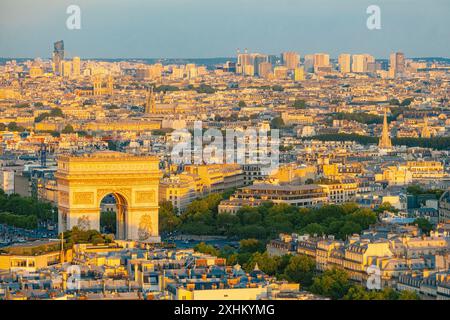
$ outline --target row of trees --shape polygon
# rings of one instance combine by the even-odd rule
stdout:
[[[423,188],[419,185],[411,185],[407,187],[407,193],[418,196],[416,195],[426,195],[424,194],[430,195],[434,195],[438,201],[444,192],[444,190],[440,189],[425,189]]]
[[[19,228],[29,229],[33,229],[37,228],[38,224],[38,220],[36,216],[30,215],[20,215],[12,214],[8,212],[1,212],[0,215],[0,224],[5,224],[11,226],[13,226]]]
[[[86,243],[97,244],[101,244],[110,243],[114,241],[114,237],[110,235],[102,235],[99,231],[95,230],[82,230],[77,227],[73,227],[72,230],[64,232],[64,238],[66,247],[71,247],[75,244]]]
[[[57,212],[53,206],[49,203],[40,201],[30,197],[23,197],[17,194],[8,195],[4,193],[4,191],[0,189],[0,212],[3,212],[0,217],[0,223],[4,223],[10,225],[23,228],[32,229],[37,227],[38,222],[55,222],[57,219]]]
[[[257,239],[244,239],[239,242],[239,248],[237,249],[226,245],[220,250],[217,249],[210,245],[203,243],[198,244],[194,249],[199,252],[205,253],[221,257],[226,259],[228,265],[240,264],[246,272],[252,271],[256,265],[265,273],[276,278],[298,283],[306,287],[312,284],[312,280],[315,273],[315,261],[309,257],[303,255],[291,256],[293,255],[277,256],[269,256],[265,250],[265,243]]]
[[[385,288],[381,290],[368,290],[364,287],[351,282],[346,271],[337,269],[332,269],[324,272],[324,273],[314,277],[312,284],[309,288],[311,292],[334,299],[355,300],[419,300],[419,296],[415,292],[407,291],[399,292],[391,288]]]
[[[64,116],[63,112],[60,108],[56,107],[49,112],[46,112],[42,113],[35,118],[35,122],[37,123],[42,121],[50,117],[62,117]]]
[[[216,92],[216,88],[215,90],[212,86],[204,84],[200,84],[200,86],[196,88],[193,89],[197,91],[197,93],[201,93],[212,94]]]
[[[446,150],[450,149],[450,137],[442,136],[444,137],[420,138],[393,138],[392,141],[394,145],[404,145],[408,147],[416,147],[431,148],[439,150]],[[313,139],[323,141],[354,141],[364,145],[370,144],[374,144],[378,143],[378,137],[367,136],[355,134],[321,134],[323,135],[318,135],[305,139]]]
[[[189,85],[181,89],[179,87],[171,85],[161,85],[157,87],[153,88],[155,92],[168,92],[172,91],[189,90],[194,90],[198,92],[196,93],[204,93],[211,94],[216,92],[216,89],[209,85],[201,83],[198,87],[194,87],[193,85]]]
[[[398,99],[394,98],[394,99],[389,100],[389,104],[392,105],[400,106],[405,107],[410,105],[414,99],[415,98],[408,98],[404,99],[401,103]]]
[[[11,122],[7,125],[3,124],[5,123],[0,123],[0,131],[4,131],[7,129],[12,132],[23,132],[27,129],[24,127],[19,125],[15,122]]]
[[[296,109],[307,109],[308,107],[308,106],[305,100],[301,99],[296,99],[293,104],[292,107],[294,107]]]
[[[333,114],[332,119],[333,120],[344,120],[355,121],[360,123],[369,124],[378,124],[383,122],[383,117],[376,115],[365,113],[354,113],[338,112]]]
[[[183,214],[177,215],[170,203],[166,202],[161,204],[160,213],[160,231],[167,232],[178,230],[186,234],[205,235],[221,235],[241,239],[248,238],[267,239],[275,237],[281,232],[289,233],[293,232],[323,235],[327,234],[334,235],[338,238],[344,239],[348,236],[366,229],[377,221],[377,215],[369,209],[359,208],[355,203],[347,203],[339,206],[335,205],[327,205],[320,208],[299,208],[285,204],[275,204],[268,202],[258,207],[243,207],[236,214],[224,213],[218,214],[217,209],[219,202],[224,199],[224,195],[212,194],[202,199],[196,200],[191,203]]]
[[[225,116],[215,115],[215,121],[227,121],[231,122],[240,121],[247,121],[251,119],[257,119],[259,115],[257,114],[249,116],[243,116],[236,112],[233,112],[235,113],[231,113],[229,116]]]

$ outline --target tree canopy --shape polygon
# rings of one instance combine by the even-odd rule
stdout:
[[[377,214],[370,209],[360,208],[355,203],[348,203],[341,205],[326,205],[320,208],[299,208],[285,204],[274,204],[270,202],[264,203],[258,207],[243,207],[235,214],[225,212],[218,214],[217,207],[221,200],[228,196],[213,194],[204,198],[193,201],[180,216],[176,215],[171,205],[167,203],[161,203],[161,209],[160,226],[162,231],[172,232],[176,229],[186,234],[201,235],[218,235],[241,239],[253,238],[254,239],[265,240],[277,237],[279,233],[290,233],[294,232],[302,234],[333,235],[342,240],[355,233],[359,233],[373,224],[377,222]]]
[[[0,223],[4,223],[12,226],[29,229],[32,229],[36,228],[39,221],[43,222],[56,221],[56,211],[50,203],[40,201],[30,197],[23,197],[17,194],[7,195],[4,191],[0,189]]]

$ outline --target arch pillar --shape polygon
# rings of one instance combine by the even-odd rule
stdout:
[[[128,226],[127,233],[132,239],[136,239],[142,241],[159,242],[158,221],[158,208],[136,208],[138,209],[133,209],[130,215],[127,216],[130,218],[127,225]]]

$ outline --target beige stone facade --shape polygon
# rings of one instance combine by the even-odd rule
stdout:
[[[56,176],[58,184],[59,231],[69,230],[76,226],[81,229],[92,229],[99,230],[100,224],[100,204],[103,198],[110,194],[114,195],[118,209],[117,216],[117,238],[153,242],[159,241],[158,222],[158,186],[160,177],[159,162],[157,158],[149,156],[134,156],[117,152],[105,151],[81,156],[65,155],[58,157],[58,170]]]

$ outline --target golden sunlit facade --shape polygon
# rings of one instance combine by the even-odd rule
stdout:
[[[56,176],[58,183],[58,191],[59,231],[71,230],[74,226],[84,230],[94,229],[99,231],[100,223],[100,203],[105,196],[111,194],[115,197],[118,210],[117,214],[118,238],[151,242],[159,242],[158,221],[158,187],[160,175],[157,158],[149,156],[134,156],[118,152],[106,151],[80,156],[60,156],[58,160],[58,170]]]

